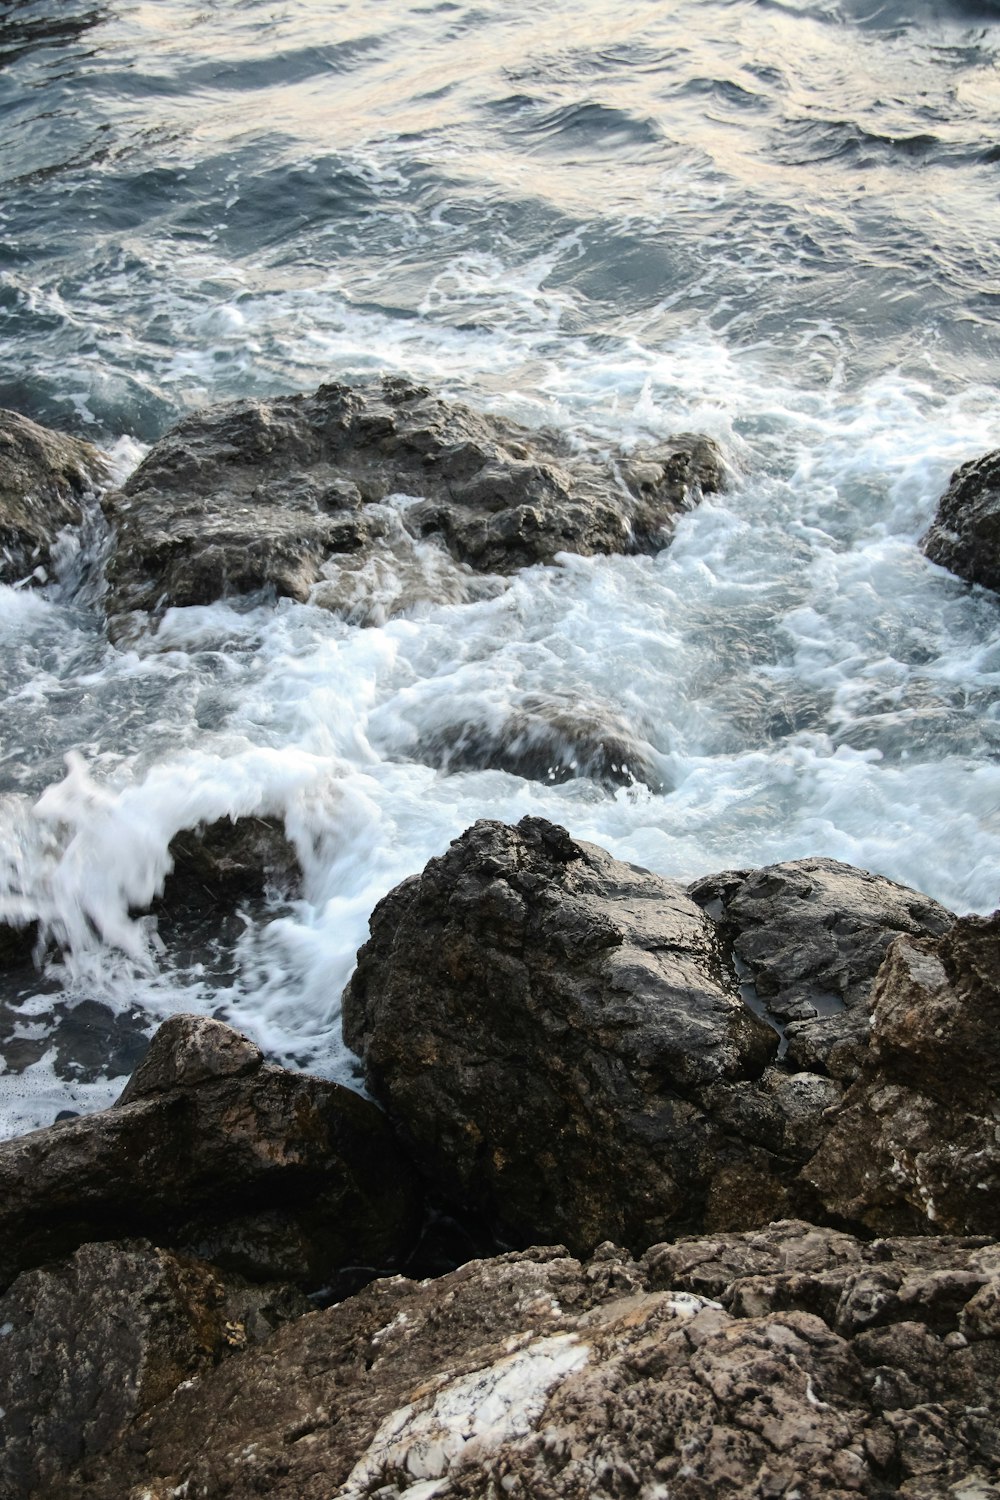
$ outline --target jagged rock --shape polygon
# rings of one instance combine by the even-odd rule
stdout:
[[[897,938],[884,961],[875,986],[869,1051],[862,1073],[828,1120],[825,1138],[802,1176],[818,1193],[827,1212],[878,1233],[1000,1233],[1000,1139],[996,1130],[1000,1109],[1000,915],[961,918],[940,939]]]
[[[887,949],[897,933],[934,937],[948,930],[955,916],[930,898],[890,880],[828,858],[809,858],[746,871],[732,871],[704,878],[689,888],[690,896],[715,916],[767,1012],[786,1023],[789,1060],[797,1066],[849,1080],[856,1076],[865,1054],[872,985]]]
[[[402,1264],[418,1232],[419,1204],[413,1173],[395,1146],[386,1119],[374,1105],[338,1085],[264,1064],[259,1048],[218,1021],[176,1015],[159,1029],[144,1061],[113,1108],[0,1143],[0,1285],[7,1285],[20,1271],[69,1252],[85,1241],[145,1235],[158,1244],[185,1250],[258,1279],[289,1279],[308,1289],[334,1284],[340,1268],[371,1266],[370,1274]]]
[[[236,819],[221,819],[209,825],[180,831],[172,840],[168,849],[174,866],[156,908],[167,911],[189,907],[203,909],[206,901],[214,905],[264,895],[269,889],[287,896],[295,893],[301,880],[297,854],[280,821],[271,817],[247,816]]]
[[[939,501],[934,521],[921,542],[922,549],[932,561],[948,569],[969,583],[979,584],[994,590],[1000,590],[1000,449],[962,464],[952,475],[949,487]]]
[[[133,1424],[117,1451],[39,1496],[118,1500],[122,1496],[294,1500],[501,1500],[618,1500],[629,1494],[645,1500],[768,1500],[778,1495],[824,1500],[990,1496],[1000,1469],[1000,1353],[995,1322],[979,1313],[1000,1290],[1000,1248],[994,1243],[931,1239],[868,1244],[805,1224],[783,1223],[763,1231],[653,1247],[639,1264],[608,1244],[583,1265],[557,1246],[470,1263],[435,1282],[381,1281],[336,1307],[287,1323],[259,1346],[194,1379]]]
[[[646,551],[664,545],[676,515],[722,483],[722,459],[710,440],[685,434],[662,446],[606,462],[580,456],[560,437],[478,413],[399,379],[386,379],[365,389],[328,384],[312,395],[231,403],[188,417],[158,442],[121,491],[105,498],[105,510],[118,535],[109,570],[109,611],[114,615],[201,603],[266,587],[301,601],[321,577],[324,560],[369,548],[398,524],[381,502],[398,494],[415,498],[399,514],[412,536],[439,535],[455,558],[479,571],[508,573],[566,550],[582,553]]]
[[[429,1178],[452,1201],[472,1206],[513,1243],[554,1237],[582,1250],[611,1235],[635,1247],[694,1224],[760,1223],[788,1209],[783,1183],[794,1173],[781,1153],[786,1114],[768,1087],[755,1085],[778,1045],[775,1032],[743,1005],[711,922],[677,884],[616,860],[540,819],[526,818],[516,827],[478,822],[418,876],[405,882],[379,904],[343,1002],[344,1038],[364,1058],[368,1085],[399,1123],[403,1140]]]
[[[214,1366],[222,1357],[268,1336],[279,1323],[311,1309],[307,1299],[289,1285],[254,1286],[195,1259],[172,1254],[143,1241],[85,1244],[64,1262],[23,1273],[0,1299],[0,1387],[4,1440],[0,1448],[0,1495],[11,1498],[60,1484],[69,1469],[113,1447],[131,1422],[167,1398],[181,1382]]]
[[[88,442],[55,433],[14,412],[0,409],[0,582],[10,584],[39,569],[46,570],[50,564],[53,545],[63,528],[80,526],[84,519],[83,498],[107,478],[106,463]]]

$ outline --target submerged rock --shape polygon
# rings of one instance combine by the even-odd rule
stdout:
[[[409,497],[399,515],[412,536],[439,536],[454,557],[478,571],[508,573],[566,550],[585,554],[651,550],[663,545],[678,514],[723,482],[722,458],[710,439],[685,434],[647,451],[605,460],[581,455],[556,434],[526,428],[434,396],[427,388],[388,378],[365,389],[329,383],[312,395],[230,403],[190,416],[157,443],[121,491],[106,497],[105,510],[118,535],[108,572],[112,615],[203,603],[264,588],[305,600],[328,558],[361,552],[393,529],[380,502],[391,496]]]
[[[443,706],[435,699],[426,723],[410,710],[409,720],[417,719],[415,743],[407,746],[407,754],[448,771],[496,769],[547,784],[559,784],[586,777],[609,790],[642,784],[659,793],[664,789],[663,770],[657,766],[655,752],[635,734],[623,715],[598,700],[585,705],[567,695],[523,694],[494,711],[488,703],[456,701]]]
[[[830,1118],[823,1143],[803,1174],[831,1215],[878,1233],[1000,1233],[1000,936],[999,912],[990,918],[963,917],[938,939],[897,938],[880,970],[875,988],[869,1051],[861,1074]]]
[[[989,1495],[1000,1464],[999,1250],[995,1243],[941,1239],[862,1243],[847,1235],[781,1222],[758,1234],[721,1236],[654,1247],[639,1263],[609,1244],[583,1264],[557,1246],[471,1263],[434,1282],[381,1281],[344,1303],[285,1325],[260,1345],[193,1379],[134,1423],[116,1452],[41,1494],[117,1500],[123,1495],[290,1500],[519,1497],[523,1500],[587,1500],[800,1496],[800,1500]]]
[[[4,1442],[0,1447],[0,1494],[8,1498],[63,1484],[67,1471],[113,1448],[128,1425],[163,1401],[184,1381],[215,1366],[222,1358],[270,1334],[279,1323],[311,1309],[307,1299],[289,1285],[254,1286],[195,1259],[173,1254],[142,1241],[85,1244],[66,1261],[23,1273],[0,1299],[0,1399],[3,1409]]]
[[[473,1207],[514,1243],[554,1237],[584,1251],[608,1236],[637,1246],[696,1222],[764,1222],[786,1203],[780,1179],[792,1173],[761,1140],[779,1148],[785,1123],[780,1104],[767,1088],[754,1089],[778,1045],[775,1031],[743,1005],[713,924],[677,884],[616,860],[540,819],[526,818],[515,828],[481,821],[378,905],[343,1003],[345,1040],[364,1057],[368,1084],[400,1125],[403,1140],[429,1178],[449,1200]]]
[[[939,501],[934,521],[922,540],[922,549],[932,561],[948,569],[966,581],[1000,591],[1000,449],[963,464],[952,475],[949,487]]]
[[[946,931],[956,918],[934,900],[888,879],[829,858],[809,858],[746,871],[727,872],[702,879],[689,888],[691,896],[716,917],[768,1013],[785,1023],[790,1063],[849,1080],[855,1076],[865,1055],[872,985],[887,950],[897,933],[934,937]]]
[[[338,1085],[266,1065],[257,1046],[217,1021],[180,1015],[163,1024],[115,1107],[0,1143],[0,1285],[6,1285],[21,1271],[67,1253],[86,1241],[142,1235],[258,1279],[289,1279],[308,1289],[334,1284],[341,1267],[352,1267],[348,1283],[356,1286],[359,1268],[369,1266],[371,1275],[402,1264],[416,1237],[421,1209],[412,1171],[397,1149],[385,1118],[374,1105]]]
[[[0,409],[0,583],[11,584],[39,569],[46,571],[51,563],[53,546],[63,528],[80,526],[84,519],[84,497],[107,479],[106,463],[92,444],[53,432],[14,412]]]

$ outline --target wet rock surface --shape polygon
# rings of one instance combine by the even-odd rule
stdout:
[[[932,561],[948,569],[967,582],[981,585],[994,590],[1000,590],[1000,449],[972,460],[958,468],[952,476],[948,489],[940,499],[934,521],[922,540],[922,549]]]
[[[868,1015],[874,978],[896,933],[934,937],[948,930],[955,916],[930,898],[885,878],[829,858],[811,858],[745,871],[726,872],[703,879],[689,888],[691,896],[718,919],[737,960],[769,1014],[786,1024],[789,1062],[798,1067],[821,1071],[843,1080],[855,1077],[867,1048]]]
[[[345,1038],[364,1058],[369,1086],[398,1122],[405,1146],[446,1199],[476,1208],[509,1241],[557,1238],[585,1251],[608,1236],[639,1246],[687,1225],[729,1222],[735,1213],[762,1223],[782,1209],[796,1156],[783,1154],[786,1118],[778,1094],[760,1080],[779,1043],[775,1031],[743,1005],[713,924],[678,885],[621,862],[540,819],[525,818],[516,828],[482,821],[378,905],[343,1006]]]
[[[307,1299],[289,1285],[254,1286],[195,1259],[174,1254],[141,1240],[84,1245],[65,1261],[23,1273],[0,1300],[0,1402],[3,1406],[4,1443],[0,1446],[0,1495],[23,1495],[62,1483],[68,1470],[114,1447],[128,1424],[167,1398],[181,1382],[215,1366],[222,1358],[270,1334],[279,1323],[309,1311]]]
[[[121,491],[106,497],[105,510],[118,535],[109,570],[109,611],[114,615],[202,603],[264,588],[305,600],[329,558],[360,553],[395,530],[382,502],[392,496],[409,497],[399,515],[411,537],[440,537],[453,557],[477,571],[507,573],[567,551],[586,554],[653,550],[665,544],[677,515],[723,483],[723,461],[710,439],[685,434],[657,448],[604,460],[576,454],[558,435],[534,431],[435,397],[427,388],[388,378],[365,389],[329,383],[314,394],[220,405],[186,419],[158,442]]]
[[[230,905],[243,898],[261,897],[270,892],[287,897],[297,893],[302,878],[297,855],[279,820],[270,817],[248,816],[236,819],[225,819],[176,833],[168,849],[174,866],[156,906],[160,912],[203,910],[206,905]]]
[[[996,1124],[1000,1111],[1000,915],[961,918],[939,939],[898,938],[894,943],[876,981],[869,1050],[862,1072],[829,1119],[825,1139],[803,1175],[817,1191],[827,1212],[877,1233],[1000,1233],[1000,1143]]]
[[[118,1449],[64,1479],[60,1493],[109,1500],[133,1493],[161,1500],[179,1491],[202,1500],[269,1495],[293,1500],[498,1496],[567,1500],[634,1496],[705,1500],[715,1496],[888,1497],[990,1496],[1000,1469],[999,1251],[995,1242],[949,1239],[871,1242],[789,1221],[757,1233],[684,1240],[651,1249],[639,1263],[609,1244],[583,1264],[557,1246],[470,1263],[435,1282],[381,1281],[340,1305],[284,1325],[261,1344],[194,1378],[136,1421]]]
[[[266,1065],[255,1045],[219,1022],[179,1015],[162,1026],[115,1108],[0,1143],[0,1283],[7,1285],[19,1272],[72,1251],[83,1242],[141,1235],[259,1279],[290,1279],[307,1289],[336,1285],[340,1269],[350,1266],[347,1286],[357,1285],[358,1267],[370,1266],[369,1276],[403,1263],[419,1227],[420,1205],[413,1172],[396,1148],[383,1115],[374,1105],[338,1085]]]
[[[12,584],[41,568],[43,577],[52,563],[52,550],[62,529],[81,526],[85,516],[83,500],[108,478],[105,461],[90,443],[54,432],[14,412],[0,408],[0,582]]]
[[[439,701],[425,723],[417,713],[409,716],[414,725],[414,744],[405,746],[408,754],[446,770],[497,769],[550,785],[586,777],[608,790],[642,784],[659,793],[664,790],[664,765],[650,745],[638,738],[626,718],[604,702],[581,703],[575,698],[521,693],[495,713],[484,712],[481,700],[447,705],[454,717],[443,721]]]

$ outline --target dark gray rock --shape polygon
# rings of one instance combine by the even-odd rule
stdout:
[[[1000,915],[961,918],[940,939],[897,938],[880,970],[875,988],[869,1051],[861,1074],[829,1117],[823,1142],[803,1173],[803,1180],[816,1190],[826,1212],[877,1233],[1000,1233],[1000,1001]]]
[[[1000,449],[961,465],[952,476],[949,487],[939,501],[934,521],[921,542],[922,549],[932,561],[948,569],[967,582],[981,585],[994,590],[1000,590]]]
[[[183,830],[174,836],[168,849],[174,865],[156,906],[161,911],[182,910],[192,907],[202,911],[206,905],[232,904],[240,899],[258,897],[270,892],[288,897],[297,893],[301,877],[296,851],[277,818],[247,816],[236,819],[221,819],[209,825]]]
[[[741,969],[769,1013],[786,1025],[790,1061],[798,1067],[826,1072],[842,1080],[855,1077],[865,1054],[872,985],[887,950],[897,933],[931,937],[947,931],[955,916],[930,898],[890,880],[828,858],[809,858],[746,871],[727,872],[702,879],[689,888],[690,895],[717,919]]]
[[[499,715],[490,711],[490,705],[458,703],[449,707],[454,718],[442,720],[442,706],[437,698],[426,723],[415,723],[415,744],[406,748],[414,758],[449,771],[472,769],[497,769],[552,785],[586,777],[609,790],[642,784],[659,793],[664,789],[663,772],[650,745],[639,738],[623,716],[605,702],[582,703],[572,696],[531,694],[515,694],[508,710]]]
[[[358,1268],[369,1265],[371,1274],[403,1264],[419,1228],[420,1202],[412,1170],[400,1155],[382,1112],[363,1098],[335,1084],[265,1065],[257,1047],[220,1022],[179,1015],[163,1025],[116,1107],[0,1143],[0,1285],[6,1285],[21,1271],[67,1253],[86,1241],[143,1235],[164,1246],[180,1248],[257,1279],[289,1279],[308,1289],[333,1285],[342,1267],[353,1267],[348,1284],[357,1285]]]
[[[993,1313],[1000,1284],[1000,1251],[995,1243],[941,1239],[868,1243],[799,1223],[778,1223],[757,1234],[720,1236],[655,1247],[639,1263],[607,1244],[583,1265],[557,1247],[473,1262],[434,1282],[381,1281],[345,1303],[281,1327],[266,1342],[183,1386],[134,1424],[118,1450],[49,1494],[116,1500],[122,1496],[292,1500],[431,1500],[619,1500],[623,1497],[762,1500],[795,1494],[801,1500],[885,1500],[891,1495],[986,1500],[1000,1472],[1000,1345]]]
[[[309,1311],[309,1301],[290,1286],[254,1286],[192,1258],[172,1254],[143,1241],[85,1244],[64,1262],[23,1273],[0,1300],[0,1393],[4,1438],[0,1451],[0,1494],[6,1499],[61,1485],[69,1470],[114,1447],[130,1423],[166,1399],[182,1382],[215,1366],[221,1359],[269,1335],[279,1323]]]
[[[768,1090],[754,1086],[778,1046],[775,1032],[743,1005],[711,922],[676,884],[621,862],[540,819],[526,818],[516,827],[478,822],[417,877],[403,883],[379,904],[343,1003],[345,1039],[364,1058],[368,1085],[399,1123],[403,1140],[431,1181],[452,1201],[474,1207],[515,1244],[545,1236],[585,1249],[612,1235],[635,1246],[694,1223],[765,1222],[787,1206],[781,1179],[789,1163],[778,1160],[786,1117]]]
[[[0,409],[0,582],[11,584],[38,569],[47,570],[51,562],[53,543],[64,528],[81,526],[85,516],[83,500],[108,478],[106,464],[92,444],[51,431],[14,412]]]
[[[392,529],[381,502],[396,493],[418,498],[402,515],[413,537],[438,536],[456,559],[479,571],[507,573],[566,551],[583,553],[648,551],[664,545],[677,515],[723,483],[722,459],[710,440],[686,434],[648,451],[606,461],[581,456],[556,434],[535,432],[436,397],[425,388],[389,378],[366,389],[328,384],[312,395],[232,403],[188,417],[158,442],[121,491],[105,498],[105,510],[118,536],[108,571],[112,615],[200,603],[266,588],[302,601],[320,577],[324,560],[366,550]]]

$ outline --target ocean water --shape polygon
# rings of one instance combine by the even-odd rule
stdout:
[[[219,399],[311,389],[324,380],[402,373],[480,406],[606,449],[696,428],[720,440],[733,476],[729,490],[683,519],[672,545],[655,557],[564,560],[477,588],[429,541],[329,581],[343,608],[252,599],[176,611],[127,648],[109,644],[100,602],[101,522],[66,540],[60,575],[44,588],[0,587],[0,918],[40,918],[50,941],[40,966],[7,978],[0,999],[0,1131],[14,1133],[114,1098],[140,1035],[177,1009],[223,1015],[282,1061],[351,1082],[355,1068],[339,1037],[339,999],[375,901],[479,817],[545,816],[622,857],[685,880],[710,871],[823,853],[890,875],[964,912],[1000,904],[1000,597],[964,585],[923,558],[917,544],[954,466],[1000,443],[999,6],[968,0],[688,0],[674,5],[586,0],[359,4],[359,0],[0,0],[0,404],[99,443],[123,477],[177,417]],[[305,869],[300,899],[248,908],[178,948],[143,911],[163,883],[176,830],[244,812],[281,817]]]

